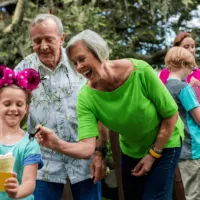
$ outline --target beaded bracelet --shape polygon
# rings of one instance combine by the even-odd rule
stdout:
[[[154,152],[159,153],[157,154],[161,154],[163,150],[161,148],[161,150],[156,148],[154,145],[152,148]]]
[[[161,154],[157,153],[151,148],[150,148],[149,152],[153,157],[158,159],[159,158],[162,156]]]

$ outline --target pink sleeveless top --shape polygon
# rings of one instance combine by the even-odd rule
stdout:
[[[197,68],[195,68],[193,72],[191,74],[187,76],[186,81],[188,83],[190,83],[192,77],[194,77],[194,78],[199,80],[200,82],[200,70]],[[160,73],[159,77],[163,83],[165,85],[166,85],[168,77],[169,77],[169,72],[165,67]],[[192,86],[197,96],[199,103],[200,101],[200,83],[198,84],[193,84]]]

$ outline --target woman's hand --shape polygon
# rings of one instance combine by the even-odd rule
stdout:
[[[189,84],[194,87],[200,87],[200,81],[197,79],[193,77],[192,76]]]
[[[96,152],[95,151],[94,156],[90,165],[90,174],[91,178],[94,178],[94,184],[95,184],[100,180],[104,178],[106,174],[106,163],[105,159],[102,154],[101,152]]]
[[[58,145],[58,143],[60,139],[53,131],[53,130],[50,129],[41,125],[37,125],[36,127],[37,131],[39,128],[39,130],[36,135],[36,138],[38,142],[42,145],[47,148],[53,149],[57,149]]]
[[[148,153],[145,157],[140,160],[140,161],[132,171],[132,175],[135,176],[140,176],[147,175],[149,171],[150,171],[153,164],[155,160],[155,158],[149,154]]]
[[[14,176],[11,178],[6,179],[5,183],[4,185],[7,193],[10,198],[16,198],[18,192],[18,188],[19,186],[17,178],[17,174],[13,172],[12,175]]]

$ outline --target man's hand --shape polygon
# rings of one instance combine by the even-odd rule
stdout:
[[[19,186],[17,178],[17,174],[13,172],[12,175],[14,176],[11,178],[6,179],[5,183],[4,185],[7,193],[10,198],[15,198],[17,197],[18,189]]]
[[[37,124],[36,129],[40,129],[39,130],[36,135],[36,138],[38,142],[42,145],[47,148],[54,149],[52,150],[57,149],[59,140],[61,139],[50,129],[40,125],[38,125]]]
[[[155,158],[149,154],[148,153],[145,157],[140,160],[140,161],[132,171],[132,175],[136,176],[140,176],[147,175],[149,171],[150,171],[153,164],[155,160]]]
[[[94,178],[94,184],[96,184],[99,180],[103,179],[106,173],[106,163],[105,159],[102,154],[101,152],[95,152],[94,155],[93,159],[90,166],[90,172],[91,178]]]

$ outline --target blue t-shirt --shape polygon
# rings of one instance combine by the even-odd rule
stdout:
[[[184,140],[182,149],[180,159],[199,159],[200,157],[200,127],[193,118],[190,112],[193,109],[200,106],[199,102],[193,89],[190,85],[185,82],[175,79],[170,78],[167,82],[166,86],[178,105],[179,113],[180,116],[185,126],[184,130],[185,134],[185,140]]]
[[[19,184],[20,185],[21,185],[24,167],[28,165],[34,164],[38,163],[38,169],[42,168],[43,164],[43,162],[41,158],[41,154],[39,145],[35,139],[31,141],[30,139],[29,141],[29,135],[27,132],[23,137],[22,139],[21,139],[16,143],[12,145],[5,145],[1,143],[0,144],[0,154],[6,154],[10,152],[12,152],[12,153],[15,158],[14,170],[13,171],[17,173],[17,177]],[[9,198],[6,192],[0,192],[0,200],[9,200],[12,198]],[[22,199],[25,200],[33,200],[34,198],[32,194],[27,197]]]

